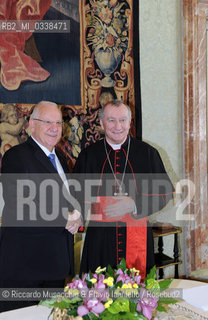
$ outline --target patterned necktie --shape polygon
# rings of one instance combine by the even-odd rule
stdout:
[[[55,155],[53,154],[49,154],[48,157],[55,168],[57,171],[57,167],[55,161]]]

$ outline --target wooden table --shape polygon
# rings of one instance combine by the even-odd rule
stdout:
[[[178,243],[178,234],[182,233],[182,228],[180,227],[172,226],[171,228],[167,229],[162,229],[154,227],[152,228],[153,232],[153,236],[154,238],[158,238],[158,251],[155,255],[155,261],[157,269],[159,269],[159,279],[162,279],[164,275],[163,268],[168,267],[174,265],[175,267],[175,273],[174,277],[177,279],[179,277],[178,272],[178,265],[182,263],[182,262],[179,256]],[[170,235],[174,235],[174,236],[173,257],[169,257],[163,253],[163,238]]]

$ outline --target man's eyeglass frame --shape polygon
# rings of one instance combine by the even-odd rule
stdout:
[[[44,120],[35,118],[31,118],[34,120],[39,121],[43,123],[47,126],[53,126],[51,125],[55,124],[60,127],[61,126],[65,123],[62,121],[54,121]]]

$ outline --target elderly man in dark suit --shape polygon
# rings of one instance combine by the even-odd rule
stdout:
[[[73,235],[78,229],[81,224],[81,214],[70,204],[70,193],[65,175],[68,171],[66,160],[54,149],[61,137],[62,129],[62,114],[55,103],[43,101],[35,106],[29,122],[29,126],[32,134],[25,143],[13,147],[6,152],[2,160],[2,173],[3,195],[5,203],[2,216],[2,227],[0,247],[0,287],[5,288],[60,288],[64,286],[65,279],[69,274],[73,274]],[[29,305],[30,301],[0,301],[0,312]],[[57,192],[54,193],[54,185]]]

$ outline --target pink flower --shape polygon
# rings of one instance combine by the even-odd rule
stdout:
[[[98,276],[95,272],[93,275],[92,273],[92,278],[98,279]]]
[[[106,287],[104,283],[102,282],[104,281],[99,281],[95,284],[95,288],[98,289],[105,289]]]
[[[140,284],[141,280],[141,276],[139,275],[138,275],[134,277],[134,281],[138,284]]]
[[[157,306],[158,297],[156,296],[151,295],[146,289],[142,288],[140,290],[140,301],[138,302],[137,309],[138,312],[142,311],[143,315],[144,316],[149,320],[152,318],[152,312]]]
[[[82,317],[83,316],[89,313],[89,309],[84,305],[80,306],[79,306],[77,310],[78,315]]]
[[[105,278],[106,277],[102,274],[100,274],[99,277],[99,281],[103,281]]]
[[[116,274],[120,274],[119,275],[117,278],[116,282],[122,281],[122,283],[126,283],[126,284],[132,281],[132,279],[120,269],[119,268]]]
[[[104,305],[100,302],[98,302],[91,310],[92,312],[98,316],[99,316],[99,313],[102,313],[105,309]]]
[[[106,277],[102,274],[99,275],[99,276],[95,273],[96,274],[92,274],[92,278],[93,278],[97,280],[94,284],[94,288],[97,289],[105,289],[106,287],[106,286],[103,282],[103,281],[105,278]],[[84,278],[83,280],[85,280]]]
[[[98,281],[96,285],[95,284],[95,288],[102,289],[106,288],[106,285],[102,282],[104,281]]]
[[[76,279],[78,280],[75,280],[71,283],[68,284],[68,287],[72,289],[80,289],[87,288],[87,284],[82,280],[80,279]]]
[[[83,316],[89,313],[89,312],[93,312],[96,316],[100,316],[98,315],[103,312],[105,309],[104,305],[99,301],[96,299],[92,299],[90,300],[86,300],[84,301],[84,305],[78,307],[77,311],[78,315],[82,317]]]
[[[83,276],[83,279],[81,280],[85,281],[85,280],[88,275],[86,272]]]
[[[116,274],[120,274],[120,275],[124,274],[122,270],[122,269],[119,268],[116,273]]]

